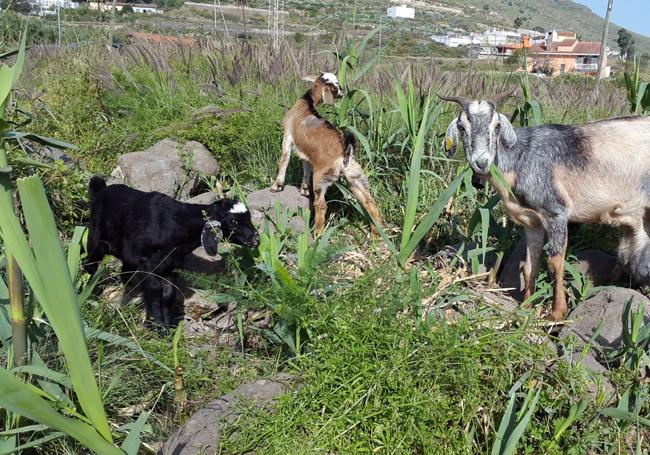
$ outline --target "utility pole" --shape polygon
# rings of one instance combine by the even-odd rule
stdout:
[[[603,32],[601,45],[596,76],[596,85],[595,89],[597,93],[601,77],[601,73],[603,69],[603,64],[605,57],[606,45],[610,21],[610,17],[613,3],[613,0],[608,0],[607,13],[606,11],[605,23]]]
[[[112,50],[114,34],[116,9],[117,5],[116,6],[117,0],[113,0],[112,2],[111,15],[110,27],[109,36],[109,40],[108,44],[109,46],[109,50]]]
[[[60,0],[58,0],[56,4],[57,19],[58,29],[58,43],[57,43],[60,48],[61,44],[61,30],[60,11]]]
[[[214,16],[214,28],[215,38],[217,34],[217,7],[216,0],[213,0]]]

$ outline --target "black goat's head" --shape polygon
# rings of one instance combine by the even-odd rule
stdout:
[[[207,253],[211,255],[216,255],[218,244],[220,237],[219,228],[225,239],[237,244],[247,246],[254,247],[259,245],[259,234],[252,223],[250,212],[244,204],[235,200],[223,199],[214,203],[211,208],[208,221],[203,229],[201,241]]]

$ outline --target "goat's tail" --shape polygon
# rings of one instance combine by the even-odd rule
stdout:
[[[356,138],[354,134],[349,131],[345,131],[343,137],[343,146],[345,151],[343,165],[347,167],[353,155],[354,149],[356,145]]]
[[[99,193],[106,188],[106,181],[102,177],[96,176],[92,176],[89,182],[89,191],[92,198],[96,197]]]

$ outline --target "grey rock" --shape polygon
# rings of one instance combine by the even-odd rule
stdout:
[[[201,184],[200,175],[217,175],[220,169],[216,160],[204,145],[194,141],[189,141],[182,144],[170,139],[163,139],[151,147],[143,151],[124,154],[118,158],[118,164],[111,174],[111,183],[122,183],[144,191],[157,191],[181,199],[186,199],[198,190]]]
[[[276,379],[261,379],[251,383],[243,385],[231,392],[213,401],[190,417],[183,427],[177,430],[165,443],[159,454],[164,455],[194,455],[212,453],[216,453],[218,449],[223,425],[233,421],[239,414],[240,407],[246,404],[260,406],[267,404],[288,390],[290,377],[282,375]]]
[[[211,204],[221,199],[218,194],[219,193],[213,192],[206,192],[193,197],[186,200],[186,202],[196,204],[201,204],[206,205]]]
[[[264,189],[250,193],[247,197],[248,209],[260,212],[274,211],[276,202],[279,202],[280,206],[296,213],[301,208],[305,210],[309,210],[309,200],[306,196],[301,195],[298,188],[294,186],[286,185],[282,191],[278,192],[273,192],[269,189]]]
[[[573,350],[579,350],[588,343],[602,324],[598,335],[594,341],[597,357],[601,364],[607,365],[605,355],[623,345],[622,336],[622,315],[625,303],[632,298],[632,311],[636,310],[640,304],[644,304],[644,320],[646,324],[650,322],[650,300],[638,292],[631,289],[615,287],[603,290],[599,292],[579,305],[567,317],[568,323],[560,330],[559,338],[564,341],[573,333],[575,340]]]
[[[283,208],[290,211],[293,215],[289,220],[288,224],[288,228],[295,233],[302,233],[305,229],[305,224],[304,219],[299,213],[302,208],[303,213],[309,210],[309,198],[301,195],[297,187],[287,185],[282,192],[272,192],[268,189],[261,190],[250,193],[247,197],[247,204],[250,211],[253,224],[259,229],[263,229],[265,216],[269,216],[275,222],[275,208],[277,203]],[[272,222],[270,227],[272,232],[276,230]]]

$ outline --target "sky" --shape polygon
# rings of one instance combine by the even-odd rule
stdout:
[[[630,30],[646,36],[650,36],[650,0],[614,0],[611,16],[611,21]],[[573,0],[574,2],[586,5],[595,13],[602,17],[606,16],[607,0]]]

